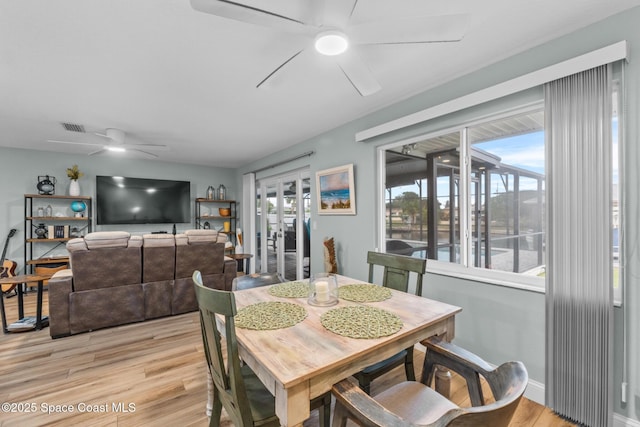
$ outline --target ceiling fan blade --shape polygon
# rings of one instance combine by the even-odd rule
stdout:
[[[89,156],[97,155],[103,153],[107,151],[105,148],[102,148],[102,149],[88,153],[88,157]]]
[[[349,81],[362,96],[367,96],[379,91],[381,87],[374,77],[367,66],[357,54],[354,50],[351,50],[343,55],[342,55],[337,58],[338,64]]]
[[[100,143],[82,142],[67,141],[59,140],[47,140],[47,142],[58,143],[66,144],[79,145],[101,146],[104,145]]]
[[[469,16],[464,14],[405,18],[382,22],[370,22],[352,26],[349,30],[348,35],[353,44],[388,44],[421,43],[453,42],[460,41],[464,36],[467,27]]]
[[[153,158],[158,158],[159,156],[153,153],[142,150],[136,148],[132,148],[127,150],[134,151],[145,154],[146,155]]]
[[[303,49],[302,49],[289,58],[268,75],[260,82],[257,84],[256,88],[266,87],[265,86],[265,85],[269,80],[273,80],[274,77],[280,73],[285,66],[293,60],[305,50]]]
[[[358,0],[325,0],[319,3],[323,4],[316,7],[319,9],[316,16],[322,16],[324,21],[320,24],[341,29],[345,29],[351,18],[356,7]],[[316,0],[312,0],[311,3],[316,3]]]
[[[194,10],[238,21],[277,29],[290,32],[296,32],[305,31],[306,23],[299,19],[289,17],[263,9],[227,0],[190,0],[191,6]]]
[[[123,147],[127,149],[136,149],[140,148],[151,149],[161,151],[169,151],[169,147],[166,145],[161,144],[145,143],[135,143],[133,144],[124,144]]]

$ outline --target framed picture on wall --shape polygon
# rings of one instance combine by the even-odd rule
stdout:
[[[355,191],[353,169],[353,164],[349,164],[316,172],[317,203],[318,209],[318,214],[325,215],[356,215],[356,206]]]

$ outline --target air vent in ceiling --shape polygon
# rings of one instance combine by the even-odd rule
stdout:
[[[70,123],[61,123],[65,130],[72,132],[74,132],[85,133],[85,129],[83,125],[76,124]]]

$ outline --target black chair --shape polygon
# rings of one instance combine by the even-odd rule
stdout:
[[[303,223],[303,258],[308,260],[304,267],[304,277],[307,278],[310,276],[310,262],[311,264],[310,255],[310,233],[308,220]]]
[[[367,259],[369,266],[369,282],[373,284],[374,269],[376,265],[384,267],[383,278],[383,286],[404,292],[408,291],[410,273],[413,272],[417,274],[415,295],[421,295],[423,278],[426,267],[426,260],[412,257],[373,252],[368,252]],[[399,366],[404,365],[407,381],[415,381],[413,358],[413,345],[389,358],[367,367],[354,375],[362,389],[368,394],[370,393],[370,384],[376,378]]]
[[[233,279],[232,284],[232,291],[241,290],[270,285],[283,282],[283,278],[277,273],[259,273],[257,274],[252,274],[239,276]]]

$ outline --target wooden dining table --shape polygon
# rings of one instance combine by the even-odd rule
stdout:
[[[331,390],[332,385],[373,364],[434,335],[442,336],[447,340],[453,339],[455,331],[455,315],[461,311],[459,307],[407,293],[391,290],[391,298],[378,302],[357,303],[340,299],[337,305],[330,307],[320,307],[308,304],[307,298],[282,298],[270,295],[268,286],[234,292],[238,310],[253,304],[272,301],[292,302],[304,306],[308,316],[301,322],[291,327],[273,330],[256,330],[236,328],[240,356],[252,369],[275,397],[277,414],[282,426],[297,426],[310,417],[309,401]],[[372,339],[356,339],[339,335],[324,328],[319,317],[329,309],[359,304],[364,304],[379,308],[395,314],[402,320],[402,328],[393,335]],[[364,282],[344,276],[337,276],[339,286]]]

